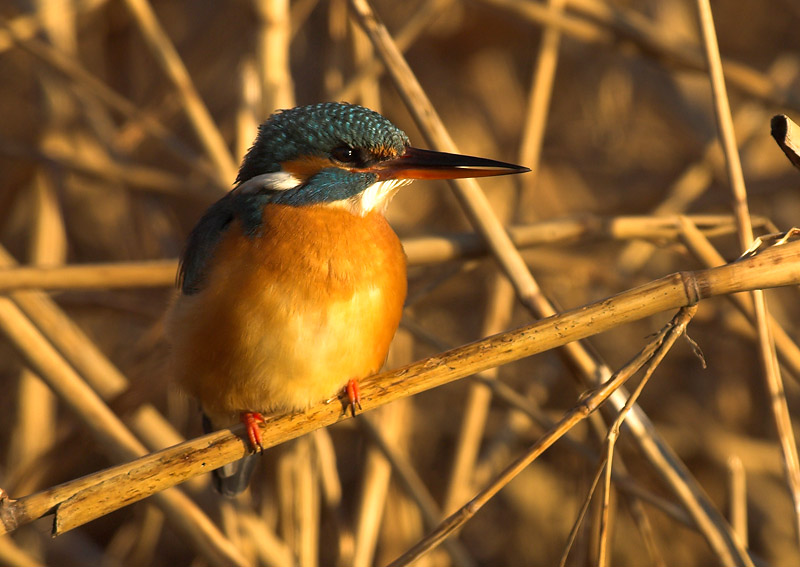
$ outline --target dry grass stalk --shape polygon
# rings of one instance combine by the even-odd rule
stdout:
[[[729,510],[730,522],[737,536],[745,547],[749,545],[747,503],[747,491],[746,472],[741,458],[737,455],[731,455],[727,461],[728,473]]]
[[[800,168],[800,127],[788,117],[784,115],[778,115],[773,117],[771,124],[771,133],[782,150],[790,161],[795,167]]]
[[[177,264],[176,260],[153,260],[151,261],[97,265],[72,265],[53,267],[26,266],[0,269],[0,292],[30,289],[47,289],[51,290],[76,289],[99,289],[158,287],[174,286]]]
[[[483,438],[492,398],[492,390],[483,383],[476,383],[471,386],[465,406],[454,457],[443,505],[444,513],[451,513],[473,490],[473,478],[480,447]],[[487,336],[498,333],[509,326],[515,295],[508,281],[498,275],[494,279],[481,334]],[[491,369],[482,373],[483,381],[494,381],[498,378],[496,369]]]
[[[692,307],[682,310],[658,336],[648,343],[632,361],[584,398],[558,421],[555,427],[542,437],[525,453],[516,459],[491,483],[460,509],[447,518],[432,532],[397,559],[391,563],[389,567],[400,567],[411,563],[433,549],[452,533],[457,530],[497,493],[576,424],[587,418],[605,402],[611,394],[648,362],[662,358],[677,338],[682,335],[696,307]]]
[[[776,286],[795,285],[800,281],[800,242],[790,242],[729,265],[708,270],[675,274],[604,300],[549,318],[519,329],[503,333],[365,380],[362,384],[362,402],[365,411],[478,372],[575,341],[631,321],[714,296]],[[55,534],[60,533],[244,456],[248,451],[246,443],[232,432],[242,433],[240,428],[217,432],[21,499],[6,502],[0,511],[5,533],[56,509]],[[61,367],[56,355],[45,359],[46,347],[35,336],[35,331],[16,316],[9,320],[14,308],[10,301],[0,298],[0,325],[31,367],[45,378],[57,375],[63,380],[70,372]],[[320,403],[301,415],[276,416],[268,419],[262,430],[262,444],[267,448],[346,418],[339,403]],[[121,452],[120,439],[128,439],[128,447],[141,453],[143,449],[99,404],[92,413],[100,440],[106,439],[110,450]],[[80,386],[71,379],[67,382],[50,382],[69,400],[68,388]],[[85,411],[85,401],[95,394],[83,391],[79,411]],[[114,437],[108,432],[118,430]]]
[[[727,171],[734,199],[733,206],[739,228],[739,239],[742,250],[748,250],[754,240],[743,173],[736,141],[712,14],[709,0],[697,0],[698,9],[715,106],[717,124],[726,160]],[[782,378],[775,348],[775,343],[769,323],[769,314],[765,295],[762,290],[754,290],[751,294],[755,310],[759,352],[764,369],[764,377],[770,401],[770,406],[776,425],[785,463],[787,482],[794,504],[795,513],[794,518],[797,541],[800,544],[800,463]]]
[[[147,450],[123,424],[94,391],[90,389],[30,322],[10,298],[0,297],[0,327],[30,367],[81,417],[92,430],[101,446],[115,460],[127,460],[146,454]],[[244,560],[196,505],[178,490],[159,494],[157,500],[175,526],[183,532],[213,564],[245,565]],[[70,502],[50,502],[49,507],[56,505],[69,516]]]
[[[125,4],[133,16],[153,54],[167,77],[172,83],[181,101],[190,123],[216,169],[220,182],[226,184],[236,177],[237,167],[218,129],[195,87],[191,78],[174,46],[157,19],[149,3],[145,0],[126,0]]]
[[[647,457],[661,473],[663,477],[695,517],[696,522],[716,554],[728,564],[739,562],[747,564],[746,553],[732,536],[723,519],[707,499],[703,491],[650,425],[643,412],[636,411],[631,414],[629,423],[633,423],[638,434],[634,438]],[[496,260],[514,286],[520,301],[534,316],[547,317],[557,312],[545,297],[516,249],[511,242],[475,179],[463,179],[450,182],[466,214],[474,226],[486,240]],[[425,136],[433,147],[446,151],[456,151],[455,145],[413,73],[386,29],[379,21],[366,0],[352,0],[353,9],[375,45],[376,51],[385,63],[408,108]],[[587,385],[610,375],[610,370],[579,342],[564,345],[564,354],[578,371]],[[618,410],[624,405],[625,392],[612,395],[610,404]]]
[[[30,289],[53,290],[76,290],[154,287],[169,287],[174,286],[177,260],[150,260],[139,262],[117,262],[105,264],[52,266],[16,266],[0,260],[0,293]],[[509,227],[508,232],[514,245],[523,248],[544,244],[566,243],[581,240],[591,241],[604,238],[618,240],[638,239],[677,240],[681,233],[681,217],[630,217],[602,218],[585,216],[577,218],[546,221]],[[486,253],[486,246],[480,237],[471,232],[452,235],[413,237],[402,240],[410,265],[424,265],[478,256]],[[719,236],[733,232],[735,228],[730,215],[694,215],[687,217],[708,236]],[[760,226],[767,221],[755,216],[754,223]]]
[[[54,68],[82,88],[93,98],[130,119],[154,138],[163,143],[163,147],[178,159],[192,166],[193,170],[206,176],[220,187],[227,187],[229,180],[220,180],[214,171],[160,122],[145,114],[133,103],[109,87],[102,81],[87,71],[74,59],[69,57],[34,37],[30,37],[21,32],[5,19],[0,16],[0,29],[4,29],[12,40],[20,47],[50,67]]]
[[[683,217],[682,221],[683,229],[683,239],[689,251],[707,267],[723,265],[725,261],[722,256],[710,242],[694,225],[690,219]],[[795,380],[800,380],[800,347],[775,318],[770,315],[768,321],[781,360]],[[726,298],[732,302],[743,315],[755,326],[755,313],[752,302],[747,300],[746,296],[736,295],[731,295]]]
[[[645,370],[642,378],[630,395],[623,408],[618,413],[607,434],[605,441],[606,445],[604,473],[602,509],[599,528],[599,545],[597,563],[599,567],[606,567],[609,561],[610,503],[612,474],[616,443],[619,437],[622,425],[639,398],[651,376],[679,337],[684,334],[689,323],[698,310],[696,305],[679,311],[659,338],[663,338],[663,343],[659,342],[659,348],[645,364]]]

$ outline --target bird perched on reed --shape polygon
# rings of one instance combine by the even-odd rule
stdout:
[[[406,259],[399,240],[383,216],[386,207],[399,188],[415,179],[437,179],[499,175],[524,172],[527,168],[487,159],[422,150],[410,146],[406,135],[380,114],[352,104],[324,103],[277,112],[261,125],[254,144],[244,157],[234,188],[207,211],[192,231],[181,260],[178,279],[180,290],[168,320],[173,369],[179,385],[201,403],[207,429],[229,426],[241,419],[246,425],[251,446],[260,446],[261,411],[302,410],[345,389],[354,414],[359,402],[357,380],[380,370],[399,322],[406,293]],[[216,488],[225,495],[235,495],[246,488],[254,462],[252,456],[214,471]]]

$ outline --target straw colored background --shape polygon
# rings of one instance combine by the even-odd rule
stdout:
[[[380,65],[344,1],[301,0],[284,3],[114,0],[42,1],[0,4],[0,242],[20,263],[49,265],[173,259],[204,209],[227,189],[259,123],[274,109],[327,100],[345,100],[378,109],[406,131],[416,146],[428,146]],[[551,103],[537,116],[531,96],[547,11],[524,12],[525,3],[511,0],[379,2],[373,7],[395,37],[403,37],[408,61],[462,152],[532,166],[529,176],[480,182],[499,217],[509,225],[575,217],[598,229],[590,237],[528,247],[523,256],[548,297],[560,308],[575,307],[676,271],[704,267],[682,244],[641,218],[638,240],[612,239],[601,233],[612,215],[731,214],[731,195],[716,132],[709,80],[704,67],[696,5],[689,0],[575,1],[549,20],[562,25],[545,40],[555,69]],[[792,505],[751,326],[723,298],[703,303],[688,330],[709,364],[707,370],[683,340],[668,356],[642,394],[641,405],[724,514],[734,498],[745,503],[753,558],[775,566],[800,562]],[[222,501],[202,482],[191,486],[191,495],[253,564],[381,565],[398,556],[426,532],[421,514],[357,420],[270,451],[250,493],[234,504]],[[769,136],[769,117],[780,112],[800,119],[800,9],[794,0],[739,0],[712,3],[736,125],[751,212],[782,230],[800,224],[800,172],[793,169]],[[386,440],[415,470],[440,509],[452,512],[544,432],[541,426],[465,379],[371,414]],[[578,427],[509,485],[458,534],[459,544],[435,551],[418,565],[556,565],[594,473],[603,439],[595,425]],[[165,287],[56,291],[51,297],[131,382],[109,404],[125,420],[144,402],[153,403],[186,438],[200,434],[198,413],[166,377],[162,318],[173,291]],[[88,430],[23,365],[7,341],[0,336],[0,487],[19,497],[112,465]],[[411,268],[409,306],[388,362],[390,368],[531,321],[490,258],[432,261]],[[51,540],[46,519],[0,538],[0,563],[27,565],[207,565],[148,500]],[[656,551],[649,550],[625,495],[614,494],[611,565],[710,565],[719,561],[699,533],[645,503]],[[418,182],[395,197],[387,216],[402,238],[471,231],[470,224],[444,183]],[[582,394],[560,355],[547,353],[499,369],[496,376],[555,420]],[[589,343],[613,369],[626,362],[672,314],[667,314],[593,338]],[[674,498],[622,435],[617,454],[640,487],[667,500]],[[769,293],[771,312],[796,340],[800,312],[796,289]],[[591,508],[567,564],[595,564],[597,506]],[[472,442],[476,461],[453,467],[464,415],[477,429]],[[711,240],[729,261],[742,252],[730,227]],[[800,411],[798,375],[785,374],[790,414]],[[731,474],[731,459],[742,461],[744,473]]]

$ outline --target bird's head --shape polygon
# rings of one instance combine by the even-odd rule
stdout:
[[[398,188],[416,179],[440,179],[489,176],[526,172],[527,168],[487,159],[418,149],[410,146],[406,134],[381,115],[364,107],[341,103],[322,103],[278,112],[261,125],[255,142],[245,157],[236,180],[236,192],[251,194],[267,194],[271,202],[298,206],[325,203],[344,207],[356,214],[363,215],[373,210],[383,210]]]

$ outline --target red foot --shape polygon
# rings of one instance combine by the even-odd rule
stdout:
[[[347,384],[345,388],[350,408],[354,417],[356,414],[356,406],[360,411],[362,408],[360,398],[360,391],[358,383],[355,379],[350,379]]]
[[[258,449],[263,451],[263,447],[261,441],[261,434],[257,423],[266,423],[264,418],[259,412],[242,412],[240,416],[241,421],[245,424],[248,437],[251,447],[254,450]]]

